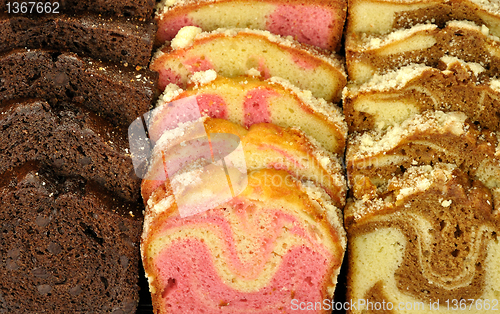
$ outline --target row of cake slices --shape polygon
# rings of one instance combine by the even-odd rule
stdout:
[[[159,23],[158,42],[169,40],[153,57],[150,68],[160,73],[159,86],[164,90],[153,113],[145,119],[154,148],[142,189],[146,209],[141,251],[155,311],[159,313],[225,312],[232,313],[290,313],[293,300],[322,302],[333,297],[346,245],[341,210],[345,204],[346,185],[341,163],[345,148],[347,129],[342,113],[337,105],[346,82],[342,59],[333,52],[322,48],[337,49],[345,14],[345,3],[329,6],[317,0],[306,4],[292,1],[275,2],[255,1],[179,1],[172,5],[163,1],[157,14]],[[194,106],[200,117],[191,122],[174,113],[179,106],[187,110]],[[294,12],[300,12],[300,17],[293,21]],[[284,38],[268,31],[291,36]],[[329,309],[321,309],[316,312],[327,313]],[[305,27],[296,29],[293,22]]]
[[[473,313],[486,313],[485,302],[494,297],[498,284],[496,277],[497,233],[500,227],[497,213],[500,197],[499,103],[498,60],[500,8],[495,1],[407,1],[403,2],[362,0],[349,2],[350,15],[346,35],[346,59],[350,83],[343,93],[344,111],[349,129],[346,157],[348,184],[350,191],[344,215],[349,244],[348,300],[365,300],[364,305],[350,309],[350,313],[377,312],[382,306],[394,313],[423,313],[446,312],[454,307],[453,300],[463,300],[461,309]]]
[[[53,2],[43,7],[58,5],[60,14],[48,15],[2,14],[0,18],[0,150],[0,199],[3,204],[0,225],[2,236],[0,240],[1,268],[0,311],[11,313],[43,312],[48,313],[72,312],[135,313],[139,298],[139,244],[142,227],[142,213],[140,201],[140,179],[135,176],[127,141],[127,126],[138,116],[147,111],[157,95],[157,74],[145,68],[149,61],[156,29],[151,21],[154,1],[75,1]],[[2,0],[0,8],[3,12],[10,3]]]

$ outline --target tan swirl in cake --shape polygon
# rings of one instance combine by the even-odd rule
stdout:
[[[409,65],[383,75],[376,75],[362,85],[350,84],[343,92],[343,108],[350,131],[362,131],[372,129],[381,130],[402,122],[414,114],[423,112],[427,110],[460,111],[465,113],[473,122],[478,122],[481,126],[495,131],[499,129],[500,123],[500,81],[485,74],[486,70],[477,63],[468,63],[453,57],[442,57],[437,68],[416,64]]]
[[[390,313],[436,313],[430,307],[430,302],[440,302],[442,312],[446,312],[446,300],[496,299],[498,291],[498,244],[497,234],[500,230],[499,217],[493,209],[491,194],[479,181],[473,181],[464,173],[453,165],[439,163],[434,166],[411,167],[402,175],[395,177],[372,199],[365,198],[349,202],[345,212],[345,221],[350,245],[349,252],[348,299],[390,303],[395,307]],[[399,309],[400,302],[421,305],[421,311]],[[349,313],[377,313],[359,307]],[[471,313],[483,313],[473,305]],[[470,301],[466,301],[469,310]]]
[[[450,20],[469,20],[474,22],[479,25],[484,25],[489,28],[492,34],[496,36],[500,36],[500,3],[496,0],[452,0],[448,1],[436,0],[351,0],[348,5],[349,17],[346,30],[350,33],[364,33],[383,34],[388,33],[395,29],[405,28],[409,28],[418,24],[434,23],[442,27]]]
[[[408,29],[397,30],[387,35],[348,34],[346,38],[346,60],[349,80],[359,84],[367,81],[376,73],[381,73],[414,63],[422,63],[433,67],[437,66],[439,59],[444,56],[450,56],[459,58],[467,62],[476,62],[485,68],[486,73],[493,77],[500,71],[500,45],[499,38],[489,35],[488,30],[468,21],[449,21],[443,29],[433,24],[421,24]]]
[[[430,111],[421,115],[417,115],[385,131],[371,131],[360,134],[355,133],[350,136],[346,156],[348,180],[355,197],[359,199],[368,197],[366,193],[371,190],[369,195],[374,196],[377,189],[383,188],[394,175],[401,175],[406,169],[419,165],[431,165],[437,162],[453,163],[472,177],[478,179],[492,189],[495,185],[488,174],[494,169],[499,171],[495,148],[497,144],[497,138],[493,132],[481,131],[460,112],[445,113],[440,111]]]

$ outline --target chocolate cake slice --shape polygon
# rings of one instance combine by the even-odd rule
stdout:
[[[89,58],[80,57],[73,53],[39,49],[17,49],[0,55],[0,102],[16,98],[29,97],[35,97],[45,99],[54,104],[60,101],[67,101],[79,104],[83,104],[89,109],[112,119],[113,124],[128,125],[139,116],[148,110],[157,94],[157,73],[138,67],[134,68],[100,62]]]
[[[120,127],[113,127],[105,120],[84,108],[73,105],[69,105],[53,108],[46,102],[41,100],[19,100],[0,107],[0,128],[2,136],[0,138],[0,173],[29,161],[38,161],[56,168],[58,173],[65,175],[78,175],[97,182],[123,198],[134,201],[140,198],[140,179],[135,176],[127,141],[127,129]]]
[[[100,15],[87,13],[78,15],[71,15],[65,14],[34,16],[10,15],[0,15],[0,52],[5,52],[17,48],[46,48],[71,51],[86,56],[106,61],[127,63],[131,65],[138,65],[147,66],[151,57],[156,28],[155,22],[144,22],[132,19],[111,17],[104,17]]]
[[[135,313],[138,301],[138,288],[139,240],[142,223],[141,212],[134,203],[123,203],[111,197],[99,187],[82,179],[57,177],[51,171],[30,163],[0,176],[0,201],[3,205],[0,214],[0,254],[1,258],[0,277],[0,313]]]
[[[50,6],[50,13],[58,14],[63,13],[86,12],[94,12],[98,14],[102,14],[111,15],[119,17],[132,17],[139,18],[144,20],[152,18],[152,16],[155,4],[155,0],[123,0],[119,1],[107,0],[41,0],[40,3],[47,4],[47,8],[45,12],[49,10],[48,6]],[[13,3],[15,1],[4,0],[0,0],[0,12],[8,13],[8,3],[10,2],[11,13],[15,13]],[[32,8],[30,4],[28,8]]]

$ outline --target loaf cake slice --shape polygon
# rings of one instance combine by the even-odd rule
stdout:
[[[38,161],[57,169],[58,173],[64,175],[78,175],[101,184],[107,189],[130,201],[137,201],[140,196],[140,179],[135,176],[127,141],[127,130],[122,127],[114,127],[107,121],[87,110],[74,104],[53,108],[46,102],[41,100],[16,100],[0,107],[0,129],[3,130],[0,139],[0,173],[23,164],[28,161]]]
[[[121,65],[105,63],[86,58],[79,57],[75,54],[41,49],[37,50],[17,49],[0,55],[0,101],[26,97],[34,97],[48,100],[51,104],[55,104],[59,101],[66,101],[84,105],[91,110],[104,116],[111,118],[114,124],[128,125],[138,117],[149,109],[157,93],[157,74],[146,69],[135,69]]]
[[[409,29],[398,30],[386,35],[349,34],[346,38],[346,62],[350,81],[359,84],[367,81],[375,74],[381,74],[414,63],[421,63],[436,68],[440,58],[444,56],[456,57],[466,62],[472,62],[479,63],[491,77],[495,77],[500,70],[500,41],[498,37],[490,35],[488,29],[467,21],[449,21],[443,29],[434,24],[425,24],[417,25]]]
[[[17,48],[28,48],[33,49],[46,48],[50,49],[75,52],[82,56],[90,57],[98,60],[127,63],[131,65],[148,66],[153,48],[154,37],[157,29],[153,22],[144,22],[128,18],[104,17],[100,14],[85,13],[77,15],[62,14],[38,16],[8,15],[0,15],[0,52],[5,52]]]
[[[62,312],[81,313],[135,313],[138,301],[138,271],[140,255],[138,250],[142,223],[142,214],[136,203],[122,203],[105,192],[101,187],[77,178],[65,178],[57,176],[46,168],[40,168],[33,164],[27,164],[2,174],[0,178],[0,201],[3,205],[0,214],[0,225],[1,229],[0,248],[2,263],[0,270],[1,289],[0,311],[7,313],[58,313]]]
[[[500,36],[500,6],[496,0],[487,0],[483,1],[469,0],[453,0],[447,1],[433,0],[351,0],[348,7],[349,13],[349,17],[347,25],[347,33],[354,33],[385,34],[397,29],[410,28],[418,24],[432,23],[442,27],[450,20],[468,20],[473,22],[478,25],[484,25],[488,28],[494,36]]]
[[[487,75],[487,70],[477,63],[465,62],[453,57],[442,57],[439,61],[437,68],[416,64],[409,65],[382,75],[374,75],[370,80],[363,84],[349,84],[343,94],[343,109],[350,132],[375,129],[380,130],[401,123],[415,114],[429,110],[458,111],[464,112],[473,122],[479,123],[482,127],[495,131],[499,131],[500,121],[500,81],[496,78]]]
[[[347,10],[347,2],[342,0],[332,1],[315,0],[304,2],[293,0],[278,1],[274,0],[263,1],[243,0],[234,1],[224,0],[184,1],[179,0],[173,1],[164,0],[159,3],[156,18],[159,28],[157,35],[157,40],[160,44],[172,40],[180,29],[185,26],[197,26],[206,31],[211,31],[221,28],[238,28],[245,27],[253,29],[266,30],[282,36],[291,36],[299,42],[315,46],[323,49],[336,50],[340,48],[340,43]]]
[[[445,113],[441,111],[429,111],[421,115],[417,115],[385,131],[369,131],[350,135],[346,157],[346,163],[349,185],[357,198],[362,198],[369,185],[375,190],[386,185],[392,176],[402,174],[410,167],[420,165],[431,165],[437,162],[453,163],[473,178],[482,179],[476,177],[476,172],[484,167],[487,161],[490,165],[495,158],[495,148],[497,144],[497,138],[495,133],[483,130],[471,123],[463,113],[459,112]]]
[[[377,195],[349,201],[345,211],[345,223],[348,235],[349,247],[348,257],[349,265],[347,299],[363,301],[350,308],[349,313],[375,313],[384,306],[392,313],[448,313],[461,306],[461,311],[469,313],[487,313],[496,299],[499,244],[497,240],[499,225],[498,209],[494,207],[490,191],[481,184],[451,164],[437,163],[433,166],[411,167],[402,175],[392,178],[387,186],[379,191]]]
[[[224,118],[248,128],[255,123],[271,123],[284,127],[296,127],[319,142],[326,149],[337,154],[343,154],[347,132],[347,128],[342,113],[336,105],[327,102],[322,99],[313,97],[309,91],[302,91],[285,80],[275,77],[265,80],[259,77],[245,76],[230,79],[219,76],[217,77],[213,69],[205,72],[194,74],[203,78],[201,82],[191,82],[186,90],[182,90],[175,85],[169,85],[164,92],[158,99],[155,118],[159,119],[169,110],[168,103],[187,97],[195,96],[201,114],[214,118]],[[152,141],[157,140],[162,131],[149,130]]]
[[[39,2],[44,4],[44,13],[60,14],[63,13],[83,13],[92,12],[97,14],[106,15],[117,17],[125,17],[146,20],[152,18],[155,4],[155,0],[122,0],[118,1],[104,0],[66,0],[62,1],[50,0],[43,0]],[[10,3],[11,14],[18,14],[23,13],[14,11],[15,5],[11,2],[7,0],[0,0],[0,13],[8,13],[9,3]],[[26,6],[28,10],[32,10],[32,13],[37,14],[36,6],[32,9],[30,4]],[[51,3],[50,7],[47,3]]]
[[[216,139],[217,133],[230,134],[236,135],[240,140],[247,170],[256,170],[268,168],[272,168],[286,171],[292,176],[299,180],[312,182],[327,193],[335,206],[341,208],[345,205],[346,185],[343,172],[338,155],[327,152],[314,141],[298,129],[290,128],[284,128],[268,123],[262,123],[251,126],[248,130],[227,120],[206,118],[204,122],[205,131],[210,137],[210,142],[207,140],[196,143],[198,147],[186,147],[189,140],[199,138],[199,130],[193,127],[187,127],[182,130],[166,131],[157,143],[152,154],[152,159],[146,176],[142,183],[142,194],[145,204],[156,189],[168,187],[170,182],[165,182],[167,176],[182,171],[184,167],[197,163],[208,164],[212,162],[210,151],[223,150],[226,156],[231,151],[225,147],[228,138]],[[167,164],[170,170],[166,176],[164,168]],[[173,134],[183,134],[174,139]],[[184,153],[184,148],[189,151]]]
[[[341,92],[346,83],[346,78],[340,58],[330,52],[317,50],[289,39],[280,37],[264,31],[245,29],[221,29],[211,32],[202,33],[200,28],[188,26],[181,29],[170,45],[160,49],[153,57],[150,68],[160,73],[159,84],[161,91],[170,83],[176,84],[182,88],[186,87],[189,76],[196,72],[212,69],[222,76],[231,77],[246,75],[250,69],[257,69],[265,79],[275,76],[286,79],[300,88],[311,91],[314,96],[336,103],[340,100]]]
[[[247,188],[240,195],[225,203],[200,214],[181,218],[172,195],[168,193],[147,205],[145,216],[145,223],[141,246],[141,253],[152,296],[154,311],[160,313],[226,312],[231,313],[267,313],[290,312],[292,300],[318,302],[332,298],[345,247],[344,231],[340,220],[341,212],[328,202],[326,195],[313,187],[304,186],[280,170],[261,170],[249,173]],[[328,313],[321,310],[317,313]]]

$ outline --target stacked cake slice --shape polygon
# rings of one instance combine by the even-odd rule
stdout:
[[[142,222],[140,195],[140,179],[135,174],[127,140],[127,127],[135,118],[148,110],[157,95],[157,74],[147,68],[151,55],[156,28],[153,19],[154,1],[43,1],[34,3],[38,13],[10,12],[15,4],[5,1],[0,2],[0,151],[0,199],[3,205],[0,221],[0,252],[2,264],[0,271],[0,313],[135,313],[139,298],[139,272],[140,258],[139,245]],[[46,10],[55,8],[59,11],[46,14]]]
[[[329,4],[319,1],[307,3],[291,1],[230,1],[174,2],[163,1],[157,15],[160,27],[157,40],[170,40],[153,57],[150,68],[160,73],[159,86],[164,90],[154,111],[145,118],[149,137],[154,146],[142,187],[146,209],[141,251],[153,301],[154,311],[158,313],[292,313],[294,302],[320,302],[332,300],[346,245],[341,210],[345,204],[346,186],[341,163],[345,148],[347,125],[337,104],[346,81],[342,58],[323,48],[336,49],[341,35],[345,3]],[[329,308],[318,308],[314,313],[328,313]],[[303,13],[299,19],[292,19],[297,13]],[[249,14],[232,15],[243,10]]]
[[[395,313],[423,313],[446,312],[458,309],[476,314],[489,311],[483,305],[493,298],[498,287],[495,277],[498,226],[500,156],[498,151],[500,127],[498,73],[500,7],[496,1],[358,1],[349,2],[349,24],[346,36],[346,55],[349,84],[343,93],[344,109],[349,130],[346,158],[348,185],[351,190],[345,212],[345,222],[349,244],[348,299],[364,301],[358,307],[350,309],[350,313],[374,313],[382,309]]]

